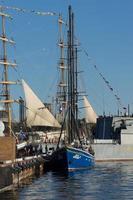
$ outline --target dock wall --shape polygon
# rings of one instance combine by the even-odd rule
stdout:
[[[11,166],[2,165],[4,166],[0,166],[0,190],[3,190],[1,189],[6,188],[12,185],[13,181],[12,172]]]
[[[20,182],[26,178],[27,178],[33,175],[41,175],[39,174],[43,173],[44,160],[40,157],[38,159],[38,157],[36,158],[32,158],[27,160],[19,161],[9,164],[1,164],[0,167],[0,192],[7,190],[13,187],[13,185],[19,185]]]

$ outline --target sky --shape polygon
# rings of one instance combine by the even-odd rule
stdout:
[[[40,98],[44,102],[50,102],[56,93],[58,74],[58,70],[57,70],[59,58],[58,39],[59,39],[58,20],[57,15],[61,13],[66,22],[68,15],[68,5],[71,5],[75,16],[75,35],[81,45],[79,46],[78,61],[79,70],[83,71],[79,78],[79,85],[81,85],[81,90],[85,91],[93,107],[98,115],[104,114],[116,114],[118,110],[119,106],[114,96],[115,93],[121,99],[122,106],[127,107],[128,103],[130,106],[130,112],[133,112],[133,31],[133,0],[50,0],[0,0],[0,5],[7,6],[16,7],[28,10],[33,10],[45,12],[53,12],[57,13],[56,16],[39,16],[32,13],[28,13],[18,12],[9,8],[5,11],[14,18],[6,23],[6,32],[8,37],[13,37],[16,43],[15,47],[8,47],[8,56],[9,60],[15,59],[18,64],[17,69],[12,72],[9,79],[20,79],[22,78],[27,82]],[[22,95],[22,91],[15,86],[11,86],[11,94],[16,98]],[[95,64],[99,71],[106,79],[110,84],[113,89],[113,92],[110,90],[94,68]],[[84,50],[88,53],[88,57],[85,55]]]

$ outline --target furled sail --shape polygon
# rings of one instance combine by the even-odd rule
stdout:
[[[83,98],[85,110],[85,116],[86,122],[91,123],[96,123],[96,120],[98,117],[94,110],[93,109],[87,98],[84,96]]]
[[[27,124],[29,127],[34,126],[45,126],[56,127],[60,127],[60,125],[53,115],[50,112],[45,106],[42,102],[36,95],[24,80],[22,80],[22,84],[25,96],[26,108],[26,118]]]

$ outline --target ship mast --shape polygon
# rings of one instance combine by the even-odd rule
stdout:
[[[66,99],[67,85],[66,81],[67,81],[66,75],[66,71],[64,50],[65,45],[64,44],[63,31],[62,26],[64,22],[63,21],[61,14],[60,13],[58,21],[59,25],[59,44],[58,44],[60,49],[60,53],[59,68],[60,79],[58,87],[59,89],[57,93],[57,96],[60,108],[60,112],[62,113],[62,120],[64,117],[64,112],[66,108]]]
[[[1,85],[2,83],[3,93],[1,95],[3,99],[1,101],[0,99],[0,103],[4,103],[5,111],[6,116],[8,120],[7,121],[6,130],[6,134],[9,136],[13,135],[11,133],[12,128],[11,125],[12,120],[11,117],[11,103],[15,102],[13,101],[15,100],[11,100],[10,95],[9,87],[11,84],[15,84],[17,83],[8,80],[8,69],[11,65],[11,67],[15,67],[17,65],[14,63],[10,63],[7,58],[7,54],[6,45],[7,43],[14,44],[14,41],[7,38],[6,35],[5,26],[5,22],[6,18],[11,18],[11,16],[6,14],[2,12],[0,12],[0,15],[2,19],[2,36],[1,34],[0,39],[2,42],[3,50],[3,54],[1,59],[0,60],[0,65],[2,65],[4,69],[4,75],[3,79],[0,83]]]
[[[72,11],[71,6],[69,6],[69,21],[68,38],[68,75],[68,104],[69,108],[68,117],[68,133],[69,139],[68,137],[69,143],[73,142],[73,141],[77,136],[76,131],[77,133],[77,126],[76,122],[78,118],[78,110],[77,103],[78,99],[77,84],[77,50],[76,45],[74,39],[74,14]]]

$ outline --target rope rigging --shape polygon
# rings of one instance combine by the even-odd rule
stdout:
[[[94,69],[95,69],[100,77],[101,79],[102,77],[102,79],[106,85],[113,95],[120,106],[125,112],[126,108],[124,107],[120,98],[115,92],[115,89],[111,86],[110,82],[106,79],[102,73],[101,73],[96,64],[93,64]],[[92,60],[89,56],[86,50],[82,48],[82,50],[87,57],[89,62],[91,60]]]
[[[29,13],[42,16],[53,16],[58,15],[54,12],[48,12],[40,11],[42,12],[34,10],[29,10],[16,7],[6,6],[0,6],[0,9],[8,9],[13,10],[24,13]]]
[[[0,9],[2,10],[6,9],[11,10],[13,10],[17,12],[24,13],[34,14],[40,16],[59,16],[59,14],[55,12],[48,12],[40,11],[32,10],[21,8],[9,6],[6,6],[0,5]],[[107,87],[111,92],[118,103],[118,104],[125,112],[126,108],[123,105],[121,99],[118,95],[119,94],[116,94],[115,90],[111,85],[110,83],[104,76],[100,71],[97,65],[95,64],[93,64],[93,67],[96,71],[101,79],[103,80]],[[88,54],[86,50],[82,47],[82,50],[84,54],[85,54],[88,59],[89,62],[91,59]],[[68,26],[67,23],[62,20],[62,23],[66,25],[64,26]],[[17,70],[15,67],[14,69],[17,71]],[[77,41],[79,42],[78,39]],[[81,46],[81,43],[80,44]]]
[[[1,11],[8,9],[9,10],[13,10],[17,12],[25,13],[34,14],[40,16],[58,16],[58,14],[54,12],[46,12],[42,11],[30,10],[16,7],[12,6],[14,7],[10,6],[6,6],[0,5],[0,10],[3,10]],[[14,69],[18,74],[20,79],[22,79],[22,75],[20,75],[20,74],[16,67],[14,67]],[[3,0],[2,3],[4,3]]]

